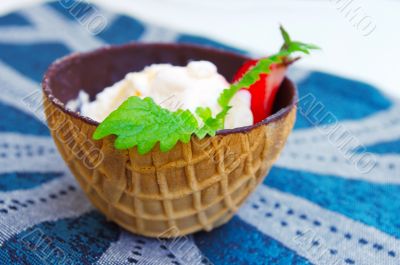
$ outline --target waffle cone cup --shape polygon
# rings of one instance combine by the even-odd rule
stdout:
[[[48,71],[43,82],[44,98],[44,106],[49,128],[60,153],[93,205],[111,220],[128,230],[139,235],[164,238],[181,236],[202,230],[209,231],[227,222],[249,195],[264,178],[281,151],[294,123],[296,110],[296,90],[289,80],[285,79],[279,91],[275,105],[275,114],[255,125],[236,129],[219,131],[216,136],[200,140],[194,136],[188,144],[179,142],[172,150],[162,153],[157,145],[149,154],[139,155],[136,148],[124,150],[116,150],[113,145],[115,137],[111,136],[95,142],[92,137],[98,123],[65,108],[64,103],[76,97],[80,89],[84,88],[92,97],[104,88],[123,78],[126,73],[141,70],[145,66],[154,63],[168,63],[184,65],[190,60],[208,60],[214,62],[222,74],[229,80],[244,61],[249,58],[230,53],[187,45],[155,44],[130,44],[130,45],[107,48],[84,54],[71,55],[53,64]]]

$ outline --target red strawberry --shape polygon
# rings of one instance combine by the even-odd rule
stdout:
[[[268,74],[261,74],[259,80],[248,88],[251,95],[251,108],[253,115],[254,119],[254,123],[260,122],[271,114],[275,97],[282,82],[286,73],[287,66],[283,64],[275,64],[271,66],[271,72]],[[258,60],[250,60],[245,63],[234,76],[234,82],[241,78],[248,70],[248,69],[256,64]]]

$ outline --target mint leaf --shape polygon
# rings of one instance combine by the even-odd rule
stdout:
[[[114,144],[117,149],[125,149],[137,146],[139,154],[144,154],[150,151],[158,141],[160,143],[160,150],[164,152],[168,151],[173,148],[178,140],[188,144],[192,135],[198,127],[198,122],[192,113],[187,110],[180,110],[172,112],[159,106],[149,97],[143,99],[134,96],[129,98],[116,110],[111,113],[97,128],[93,136],[94,139],[97,140],[112,134],[117,136]]]
[[[309,44],[297,41],[292,41],[292,40],[288,33],[284,28],[281,24],[280,27],[281,34],[284,40],[284,43],[281,48],[280,52],[286,52],[288,57],[291,53],[300,52],[307,54],[309,54],[311,50],[320,49],[319,47],[313,44]]]
[[[196,110],[196,114],[204,121],[205,121],[212,117],[212,112],[210,108],[209,107],[203,108],[205,107],[198,107]]]
[[[281,24],[280,27],[280,31],[283,38],[284,39],[284,43],[290,43],[291,41],[291,39],[288,33]]]
[[[205,137],[207,135],[213,136],[215,135],[217,130],[224,128],[225,118],[228,112],[231,107],[225,107],[222,111],[217,114],[215,118],[212,117],[212,113],[210,108],[208,108],[198,107],[196,110],[196,114],[201,118],[204,124],[202,127],[197,130],[196,130],[195,134],[201,139]]]

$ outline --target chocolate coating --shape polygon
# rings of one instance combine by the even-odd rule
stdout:
[[[232,80],[233,76],[245,61],[250,60],[248,57],[225,51],[193,45],[181,44],[155,44],[132,43],[120,46],[109,46],[85,53],[75,53],[55,61],[49,68],[45,75],[42,83],[44,95],[57,107],[67,114],[80,119],[84,122],[96,126],[100,123],[66,108],[65,103],[77,97],[80,90],[84,90],[89,94],[92,101],[96,94],[124,78],[127,73],[135,71],[140,71],[146,66],[157,63],[167,63],[184,66],[191,60],[207,60],[212,62],[217,66],[218,70],[228,81]],[[243,133],[286,116],[295,106],[297,101],[297,93],[296,88],[290,80],[285,77],[276,97],[273,114],[255,125],[229,129],[219,130],[217,134]]]

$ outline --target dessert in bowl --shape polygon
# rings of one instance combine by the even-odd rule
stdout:
[[[140,104],[132,110],[143,111],[144,106],[156,107],[164,117],[172,117],[172,110],[161,109],[152,99],[132,95],[117,108],[110,108],[111,113],[96,118],[96,95],[100,95],[104,88],[112,87],[131,73],[143,73],[143,69],[154,64],[167,64],[184,67],[192,61],[206,61],[216,66],[218,73],[227,80],[238,79],[238,69],[252,67],[245,64],[250,58],[232,53],[198,46],[169,44],[133,44],[108,47],[91,52],[71,55],[55,62],[49,69],[43,81],[44,105],[49,128],[60,153],[92,203],[108,218],[131,232],[150,237],[175,237],[203,230],[209,231],[227,222],[253,190],[264,178],[281,151],[294,123],[296,111],[297,92],[294,84],[282,74],[274,95],[273,106],[268,106],[270,113],[260,121],[246,126],[234,127],[243,112],[239,110],[229,129],[223,128],[227,112],[221,122],[217,121],[219,109],[210,112],[206,120],[200,111],[193,114],[179,110],[175,113],[187,115],[195,129],[186,131],[184,137],[169,141],[168,135],[150,145],[135,141],[119,133],[128,129],[141,133],[141,139],[147,140],[152,131],[143,131],[144,125],[137,130],[130,124],[115,124],[115,118],[128,108]],[[269,59],[268,69],[286,67],[290,62],[282,54],[277,57],[279,61]],[[148,119],[143,117],[135,122],[163,122],[149,114]],[[78,105],[79,97],[86,105],[92,104],[91,110],[82,115],[82,101]],[[228,99],[237,95],[241,81],[234,81],[238,85]],[[248,96],[242,96],[245,101],[249,102]],[[232,108],[226,104],[226,112]],[[253,70],[262,63],[256,63]],[[212,125],[204,130],[206,124]],[[88,95],[82,96],[82,91]]]

